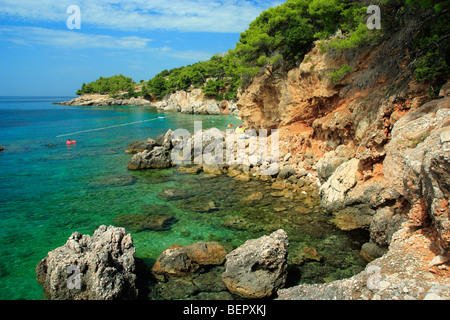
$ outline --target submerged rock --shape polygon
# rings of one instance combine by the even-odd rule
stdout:
[[[177,245],[173,245],[162,252],[153,266],[152,271],[155,277],[161,281],[167,280],[172,276],[178,276],[176,277],[186,276],[198,270],[202,266],[219,265],[223,264],[227,252],[223,246],[216,242],[204,242],[200,241],[184,247]]]
[[[168,215],[164,215],[160,216],[158,215],[154,216],[150,216],[143,214],[124,214],[115,217],[114,221],[117,226],[124,227],[135,232],[139,232],[147,230],[162,231],[169,230],[172,224],[176,223],[178,221],[175,217]]]
[[[361,255],[366,261],[370,262],[380,257],[386,253],[387,249],[379,247],[375,243],[369,242],[367,242],[362,246],[361,251]]]
[[[156,278],[161,281],[165,280],[168,276],[184,276],[188,274],[197,270],[199,265],[191,260],[181,246],[177,245],[172,245],[167,249],[163,251],[157,260],[152,268],[152,272],[155,277]]]
[[[185,246],[183,249],[191,260],[201,265],[220,265],[224,263],[227,252],[223,246],[216,242],[205,242],[201,241],[190,245]]]
[[[241,246],[231,252],[226,256],[225,271],[222,275],[222,279],[227,287],[229,291],[244,298],[259,298],[270,297],[277,290],[283,287],[286,281],[287,271],[288,238],[286,232],[281,229],[268,236],[264,236],[258,239],[248,240]]]
[[[158,193],[158,197],[166,201],[171,201],[183,199],[187,198],[191,195],[189,193],[183,190],[176,188],[168,187]]]
[[[184,199],[179,201],[177,204],[177,206],[184,210],[186,210],[196,212],[208,212],[212,211],[217,210],[217,207],[214,201],[210,198],[206,196],[192,196],[194,197]]]
[[[222,226],[229,229],[233,230],[244,231],[257,232],[261,231],[265,228],[245,218],[238,216],[232,216],[228,218],[227,218],[222,222]]]
[[[372,218],[370,215],[363,214],[359,208],[349,207],[344,209],[337,211],[333,213],[334,217],[330,222],[337,226],[340,230],[347,231],[361,229],[368,229],[370,225]]]
[[[146,203],[141,206],[141,210],[144,214],[151,215],[172,215],[173,209],[171,206],[164,204]]]
[[[198,165],[191,165],[193,166],[187,165],[182,166],[178,167],[178,171],[186,173],[195,174],[199,174],[202,170],[202,166]]]
[[[177,299],[232,299],[232,296],[226,291],[227,289],[221,278],[221,274],[223,271],[223,264],[227,252],[218,242],[205,242],[201,241],[183,247],[176,244],[163,251],[152,268],[152,274],[158,281],[154,287],[153,298],[170,300]]]
[[[90,186],[97,187],[107,187],[122,186],[126,186],[134,184],[137,180],[134,176],[125,174],[120,174],[122,175],[118,175],[103,177],[94,182],[90,183]]]
[[[244,198],[240,201],[245,205],[251,205],[259,202],[264,198],[264,194],[261,192],[255,192]]]
[[[225,285],[222,280],[221,276],[224,270],[224,266],[217,266],[212,268],[209,272],[199,274],[193,279],[193,283],[198,287],[200,291],[207,292],[217,292],[226,291],[227,289]]]
[[[37,279],[52,300],[100,300],[133,299],[137,298],[135,249],[131,235],[127,233],[124,228],[101,225],[94,233],[92,237],[75,232],[69,238],[66,244],[48,253],[46,257],[39,262],[36,268]]]

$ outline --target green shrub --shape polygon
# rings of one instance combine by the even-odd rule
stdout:
[[[422,26],[420,32],[415,36],[414,43],[418,56],[416,60],[415,71],[415,76],[417,81],[426,83],[430,85],[429,90],[430,95],[432,96],[439,92],[440,87],[447,81],[450,70],[450,41],[448,40],[450,33],[450,18],[448,12],[443,11],[442,7],[445,1],[435,1],[431,0],[427,1],[410,0],[408,3],[414,6],[433,8],[433,18],[428,21]]]
[[[330,73],[330,76],[333,82],[333,83],[337,83],[341,81],[346,75],[352,71],[352,69],[348,64],[344,64],[340,69],[334,72]]]

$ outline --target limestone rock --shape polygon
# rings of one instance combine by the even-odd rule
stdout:
[[[157,279],[164,281],[173,276],[177,277],[181,277],[189,275],[195,272],[202,266],[221,265],[224,261],[226,255],[226,251],[223,246],[216,242],[198,242],[183,247],[179,245],[171,245],[168,249],[164,250],[158,258],[153,267],[152,272]]]
[[[271,296],[275,291],[284,286],[287,275],[288,238],[285,231],[281,229],[276,231],[269,236],[264,236],[260,238],[246,241],[244,244],[231,252],[226,256],[225,271],[222,275],[222,278],[227,287],[231,292],[244,298],[262,298]]]
[[[384,247],[388,246],[392,239],[393,234],[401,227],[401,223],[405,222],[405,218],[399,215],[395,215],[394,209],[389,207],[384,207],[378,209],[372,219],[370,226],[370,238],[373,242],[379,246]]]
[[[306,247],[303,248],[302,256],[302,260],[305,261],[320,261],[322,260],[322,256],[318,253],[316,249],[311,247],[306,246]]]
[[[94,232],[93,237],[75,232],[69,238],[66,244],[48,253],[46,257],[39,262],[36,268],[37,279],[52,300],[100,300],[133,299],[137,298],[136,285],[136,273],[135,250],[131,235],[126,233],[124,228],[102,225]]]
[[[208,164],[204,163],[202,167],[204,172],[209,174],[216,175],[222,175],[221,166],[217,164]]]
[[[154,140],[156,145],[164,147],[166,150],[170,150],[173,146],[172,141],[174,137],[174,132],[170,129],[168,129],[168,130],[166,133],[162,134],[155,138],[155,140]]]
[[[150,138],[145,141],[135,141],[129,144],[129,148],[126,149],[125,152],[130,154],[134,154],[147,150],[151,151],[156,144],[155,140],[154,140]]]
[[[216,101],[212,100],[208,100],[206,104],[206,113],[210,115],[219,115],[221,114],[221,110],[219,108]]]
[[[356,185],[358,176],[359,164],[359,160],[355,158],[351,159],[351,160],[340,165],[333,174],[320,188],[321,205],[328,211],[332,211],[344,208],[345,206],[345,198],[348,191]]]
[[[330,222],[334,224],[340,229],[346,231],[354,230],[359,229],[368,229],[370,225],[372,218],[370,215],[363,213],[365,212],[356,207],[347,207],[332,213],[334,217]]]
[[[191,174],[199,174],[202,170],[202,166],[198,165],[194,165],[190,166],[189,165],[186,165],[178,167],[178,171]]]
[[[432,236],[435,232],[427,228],[416,230],[404,226],[393,235],[389,250],[385,254],[369,263],[363,271],[350,278],[334,281],[323,284],[304,284],[280,290],[277,293],[279,300],[405,300],[419,300],[431,298],[429,294],[433,293],[433,298],[450,299],[450,277],[437,277],[428,271],[435,255]]]
[[[234,112],[235,115],[237,112],[236,104],[231,101],[223,101],[229,108],[221,108],[222,103],[219,104],[215,99],[210,99],[204,96],[201,88],[197,88],[186,91],[187,90],[180,90],[167,95],[160,101],[153,103],[158,108],[167,111],[172,111],[193,114],[202,114],[219,115],[223,113],[225,114]]]
[[[348,158],[336,155],[336,151],[331,151],[323,156],[317,163],[316,168],[317,166],[317,171],[318,175],[321,180],[322,181],[326,181],[335,171],[339,166],[348,160]]]
[[[157,168],[161,169],[166,168],[173,166],[173,163],[169,152],[166,148],[162,147],[154,147],[152,151],[145,150],[142,152],[135,154],[129,162],[127,166],[128,170],[136,170]]]
[[[141,97],[137,98],[133,97],[129,99],[118,99],[109,97],[109,95],[93,94],[83,95],[78,97],[71,100],[58,103],[62,105],[83,106],[150,106],[152,102]]]
[[[441,134],[450,131],[450,96],[431,101],[412,111],[396,122],[392,130],[392,140],[386,147],[386,157],[383,165],[385,178],[390,182],[392,187],[409,202],[411,209],[409,213],[410,222],[419,227],[426,226],[432,221],[438,231],[444,249],[450,249],[450,208],[448,200],[450,196],[450,142],[442,141]]]
[[[370,262],[377,258],[381,257],[382,255],[386,253],[387,249],[386,248],[382,248],[371,242],[366,242],[361,248],[361,254],[366,261]]]
[[[177,245],[172,245],[167,249],[163,251],[157,260],[152,268],[152,272],[157,279],[163,280],[169,276],[184,276],[191,272],[193,272],[198,269],[199,266],[190,259],[185,251],[183,251],[181,246]]]
[[[277,178],[280,179],[286,179],[295,174],[296,172],[297,171],[293,168],[289,166],[285,166],[283,169],[281,169],[279,173]]]
[[[205,242],[201,241],[190,245],[185,246],[183,249],[191,260],[201,265],[221,265],[225,261],[225,257],[227,253],[223,246],[216,242]]]

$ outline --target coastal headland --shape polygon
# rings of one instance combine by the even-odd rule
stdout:
[[[192,132],[182,138],[174,133],[178,128],[173,128],[159,137],[142,137],[142,141],[130,142],[128,170],[155,170],[177,166],[180,171],[195,175],[203,172],[212,177],[226,175],[244,184],[259,182],[268,188],[247,197],[248,207],[266,200],[268,196],[294,202],[309,192],[333,227],[345,232],[365,231],[369,238],[357,250],[367,263],[364,269],[344,279],[322,279],[321,283],[300,283],[286,287],[291,265],[304,263],[290,260],[293,256],[310,261],[327,260],[314,248],[291,248],[289,238],[297,235],[290,228],[298,218],[303,225],[302,209],[285,205],[273,209],[291,220],[263,230],[265,235],[230,250],[217,243],[201,242],[186,246],[172,245],[164,251],[152,267],[152,274],[159,282],[156,290],[167,300],[180,298],[173,288],[183,285],[185,290],[197,293],[207,276],[224,298],[258,299],[262,298],[346,300],[450,300],[450,111],[450,79],[447,73],[432,68],[424,53],[428,49],[436,61],[443,61],[436,48],[447,43],[448,35],[440,34],[424,47],[417,47],[419,34],[424,40],[428,31],[424,26],[432,20],[448,21],[448,16],[435,8],[415,10],[391,2],[383,10],[385,27],[382,34],[372,34],[362,42],[357,41],[358,32],[328,34],[328,38],[312,41],[294,63],[288,64],[288,47],[283,59],[274,54],[259,59],[258,72],[245,74],[245,83],[231,100],[204,97],[204,91],[193,86],[167,94],[154,100],[135,98],[123,99],[101,96],[83,96],[62,104],[79,105],[151,105],[166,111],[208,114],[233,114],[242,119],[244,131],[277,130],[277,160],[262,157],[258,148],[252,148],[249,136],[243,139],[247,157],[239,162],[237,157],[228,162],[226,145],[211,145],[212,139],[202,131]],[[82,285],[76,298],[96,296],[90,291],[100,288],[93,285],[102,281],[120,283],[125,291],[113,292],[107,298],[120,298],[137,288],[133,280],[142,278],[132,258],[132,245],[125,230],[102,226],[91,239],[87,235],[74,234],[64,246],[53,251],[38,265],[38,277],[50,295],[56,298],[65,297],[64,278],[58,274],[71,261],[96,255],[99,246],[103,255],[113,254],[119,262],[105,266],[109,260],[87,262],[83,270],[111,270],[112,279],[97,273]],[[202,210],[215,211],[214,199],[196,199]],[[191,152],[180,164],[177,146],[184,141]],[[165,192],[165,197],[179,200],[188,198],[174,188]],[[229,226],[247,228],[245,219],[228,221]],[[141,228],[155,223],[140,217],[138,223]],[[268,174],[265,169],[274,162],[278,169]],[[203,143],[199,151],[195,145],[196,136]],[[244,41],[238,49],[246,52],[248,43]],[[195,154],[204,156],[202,162],[195,163]],[[264,24],[265,15],[252,25]],[[237,155],[237,144],[230,149]],[[174,221],[162,219],[167,225]],[[101,241],[102,246],[95,245],[94,241]]]

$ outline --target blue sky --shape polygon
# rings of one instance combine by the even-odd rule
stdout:
[[[209,59],[213,55],[234,48],[239,36],[262,11],[285,1],[281,0],[252,1],[248,0],[132,0],[125,1],[109,0],[0,0],[0,96],[9,95],[73,95],[83,82],[87,83],[98,78],[121,74],[131,77],[137,82],[150,79],[162,70],[182,66]],[[67,21],[71,15],[66,9],[73,4],[80,8],[81,29],[70,30],[67,26]]]

